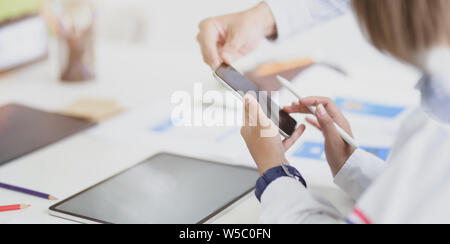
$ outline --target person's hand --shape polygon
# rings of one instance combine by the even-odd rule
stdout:
[[[280,136],[278,127],[265,115],[259,104],[254,97],[250,95],[246,95],[244,99],[244,116],[243,114],[244,121],[241,133],[254,160],[257,165],[261,175],[266,171],[272,168],[279,166],[283,163],[289,164],[285,156],[285,152],[299,139],[304,132],[306,127],[303,124],[298,127],[291,137],[282,141]]]
[[[295,102],[290,106],[284,108],[285,111],[289,113],[311,113],[307,107],[308,106],[317,106],[316,114],[316,118],[308,117],[306,118],[307,122],[321,130],[325,138],[325,149],[326,157],[334,178],[355,150],[343,140],[337,131],[333,122],[335,122],[341,127],[350,135],[353,137],[350,125],[337,106],[331,99],[322,97],[308,97]]]
[[[223,63],[230,64],[243,56],[247,55],[256,48],[260,41],[267,37],[274,35],[276,32],[275,22],[270,9],[266,3],[261,3],[253,8],[243,12],[227,15],[209,18],[202,21],[199,25],[199,33],[197,38],[201,48],[204,60],[214,70]]]

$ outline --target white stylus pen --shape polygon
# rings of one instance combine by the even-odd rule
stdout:
[[[338,132],[344,141],[346,142],[355,149],[359,148],[359,146],[357,142],[347,133],[338,125],[334,122],[334,124]],[[284,78],[280,76],[277,76],[278,81],[287,89],[299,99],[303,98],[295,89],[290,83],[289,81]],[[312,113],[314,116],[316,113],[316,107],[312,106],[308,106],[308,108]]]

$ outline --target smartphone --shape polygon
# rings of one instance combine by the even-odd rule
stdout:
[[[253,92],[257,95],[257,99],[267,117],[271,119],[278,126],[280,130],[280,134],[287,138],[291,137],[297,126],[297,121],[294,119],[287,113],[268,96],[264,95],[260,96],[260,89],[235,69],[229,65],[223,64],[215,70],[213,74],[216,79],[238,95],[241,99],[247,92]]]

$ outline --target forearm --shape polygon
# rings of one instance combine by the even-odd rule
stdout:
[[[277,33],[277,40],[284,40],[298,33],[306,30],[316,25],[345,14],[350,8],[349,0],[264,0],[270,8],[275,21]]]

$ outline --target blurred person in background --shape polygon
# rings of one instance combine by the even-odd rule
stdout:
[[[308,122],[323,132],[327,160],[336,184],[355,200],[355,207],[351,215],[345,216],[325,199],[309,191],[305,181],[296,169],[288,165],[284,152],[303,134],[301,129],[286,141],[282,141],[280,136],[265,138],[261,136],[262,125],[266,125],[268,118],[264,116],[256,100],[251,96],[245,96],[244,109],[248,122],[257,121],[258,126],[243,125],[241,133],[261,173],[255,192],[263,207],[261,222],[268,223],[450,223],[450,105],[450,0],[425,1],[421,0],[268,0],[244,12],[206,19],[200,23],[199,41],[205,62],[215,69],[222,63],[230,64],[254,50],[262,39],[282,40],[320,23],[341,15],[352,9],[369,41],[378,49],[422,71],[424,76],[417,85],[422,97],[422,105],[410,110],[399,133],[387,163],[360,149],[354,150],[342,140],[333,124],[333,120],[351,135],[351,127],[337,106],[329,98],[313,97],[302,99],[285,108],[288,113],[310,113],[306,106],[317,106],[316,118],[307,118]],[[260,116],[251,117],[252,108],[259,110]],[[271,122],[271,129],[278,130]]]

